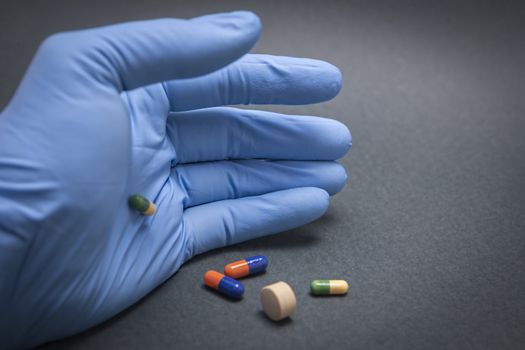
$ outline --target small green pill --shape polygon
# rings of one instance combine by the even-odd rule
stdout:
[[[138,194],[134,194],[128,198],[128,203],[131,208],[145,215],[149,216],[154,214],[156,210],[156,207],[154,203],[153,203],[143,196]]]
[[[348,283],[343,280],[312,280],[310,287],[311,293],[315,295],[340,295],[348,293]]]

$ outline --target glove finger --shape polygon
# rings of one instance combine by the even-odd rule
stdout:
[[[282,104],[295,105],[315,103],[329,100],[337,95],[341,87],[341,73],[335,66],[319,60],[290,57],[252,54],[243,57],[234,63],[216,72],[203,76],[195,78],[169,81],[164,84],[172,111],[181,111],[209,107],[236,104]]]
[[[184,207],[190,207],[220,200],[232,199],[258,195],[298,187],[313,187],[322,188],[331,195],[340,191],[346,182],[347,177],[345,169],[337,162],[327,161],[323,162],[313,161],[274,161],[252,160],[242,160],[240,161],[227,161],[187,164],[178,166],[172,169],[172,177],[177,178],[185,192]]]
[[[327,210],[329,203],[328,193],[321,189],[310,187],[297,188],[269,193],[264,195],[231,200],[220,201],[189,208],[184,212],[183,221],[186,232],[190,238],[189,243],[190,257],[209,250],[284,231],[306,224],[318,218]]]
[[[40,59],[48,63],[42,65],[42,69],[56,70],[70,69],[76,66],[75,71],[87,71],[90,77],[106,84],[110,84],[120,91],[133,89],[142,86],[173,79],[193,77],[209,73],[222,67],[236,60],[250,50],[258,39],[261,26],[258,17],[250,12],[241,11],[209,15],[188,20],[176,19],[163,19],[126,23],[79,31],[62,33],[50,37],[43,45],[40,51]],[[53,52],[59,52],[62,59],[58,60]],[[64,65],[64,59],[69,61]]]
[[[332,119],[307,116],[295,116],[261,111],[240,109],[225,107],[214,108],[170,114],[167,123],[167,133],[173,144],[176,151],[175,162],[179,164],[214,160],[262,158],[267,159],[303,160],[333,160],[341,158],[347,152],[351,145],[351,134],[345,125]]]

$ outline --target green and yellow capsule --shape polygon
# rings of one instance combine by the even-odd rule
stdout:
[[[310,287],[311,293],[315,295],[342,295],[347,293],[349,288],[348,283],[344,280],[312,280]]]
[[[155,204],[143,196],[138,194],[134,194],[128,198],[128,203],[131,208],[137,211],[146,216],[148,216],[152,215],[156,212],[156,208]]]

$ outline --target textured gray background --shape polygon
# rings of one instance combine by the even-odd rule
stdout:
[[[346,123],[352,131],[355,146],[342,161],[349,172],[349,183],[342,193],[332,198],[330,211],[319,221],[296,230],[205,254],[190,261],[173,277],[137,305],[108,322],[77,336],[50,344],[45,349],[88,348],[136,349],[141,348],[319,348],[326,345],[341,348],[519,348],[525,341],[525,7],[518,2],[449,1],[333,1],[247,2],[191,1],[90,1],[37,1],[0,4],[0,106],[6,106],[41,39],[54,32],[130,20],[163,17],[189,17],[212,12],[239,9],[252,9],[263,19],[264,31],[255,52],[311,57],[327,60],[342,68],[345,86],[337,99],[325,104],[302,107],[268,107],[275,111],[330,116]],[[230,302],[201,287],[202,274],[209,268],[220,269],[227,261],[259,253],[268,255],[272,264],[265,275],[244,281],[248,291],[242,302]],[[280,280],[288,281],[297,291],[298,309],[293,319],[278,325],[270,322],[260,312],[258,296],[261,286]],[[330,276],[346,278],[352,284],[349,296],[342,298],[314,298],[308,295],[309,279]]]

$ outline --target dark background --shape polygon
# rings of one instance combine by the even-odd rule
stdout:
[[[236,348],[414,348],[521,348],[525,340],[525,6],[519,1],[256,1],[90,1],[1,1],[0,10],[0,109],[7,104],[40,42],[51,33],[124,21],[162,17],[190,17],[213,12],[246,9],[256,12],[263,22],[262,38],[254,52],[320,58],[339,66],[344,75],[344,87],[337,99],[325,104],[300,107],[264,107],[274,111],[329,116],[348,124],[353,134],[354,147],[342,161],[349,173],[348,186],[331,200],[331,208],[321,220],[296,230],[204,254],[184,265],[178,273],[141,302],[108,322],[75,337],[47,345],[45,349],[87,348]],[[231,302],[201,287],[202,274],[209,268],[220,269],[228,261],[259,253],[268,255],[272,264],[265,275],[245,280],[246,294],[241,302]],[[259,288],[280,279],[289,282],[297,293],[298,309],[292,319],[278,324],[268,321],[259,309]],[[347,297],[313,298],[307,293],[310,279],[328,277],[345,278],[352,284]]]

